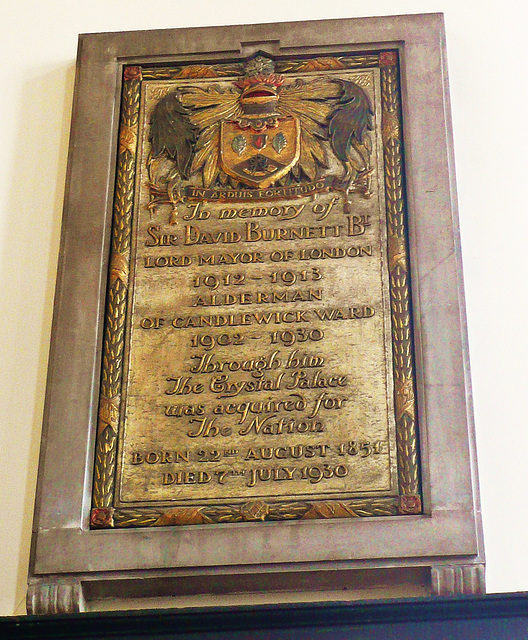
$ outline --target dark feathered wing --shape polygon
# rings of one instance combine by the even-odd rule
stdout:
[[[178,93],[173,92],[160,100],[153,110],[151,118],[149,140],[151,144],[151,158],[156,158],[165,152],[176,164],[180,175],[184,178],[188,178],[194,145],[196,141],[196,129],[190,119],[188,110],[182,105]]]
[[[370,150],[370,141],[367,133],[373,129],[373,123],[372,118],[374,114],[367,95],[361,87],[352,82],[341,80],[342,92],[338,105],[330,117],[328,128],[331,146],[336,156],[343,162],[350,160],[350,149],[361,147],[366,151]]]

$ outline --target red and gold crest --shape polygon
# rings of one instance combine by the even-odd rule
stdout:
[[[300,124],[298,118],[289,116],[273,119],[273,124],[256,130],[250,126],[243,128],[239,121],[225,121],[221,123],[220,134],[220,158],[223,171],[243,184],[256,188],[264,188],[273,184],[291,170],[299,160],[300,154]]]
[[[341,166],[337,181],[348,199],[353,192],[370,197],[371,156],[372,146],[370,135],[373,114],[368,95],[354,81],[327,76],[290,79],[276,72],[274,60],[258,55],[244,64],[245,74],[234,81],[220,78],[215,82],[184,86],[161,99],[152,111],[150,132],[151,152],[149,163],[149,176],[154,203],[161,201],[158,196],[165,191],[173,207],[183,200],[182,180],[207,189],[246,188],[259,190],[280,184],[299,185],[320,179],[333,168]],[[163,157],[173,160],[174,165],[163,175],[157,175],[157,166],[164,167]]]

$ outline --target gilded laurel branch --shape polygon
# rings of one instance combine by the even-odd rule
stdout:
[[[341,69],[364,68],[376,66],[378,62],[378,55],[375,54],[360,56],[322,57],[306,60],[299,60],[277,61],[276,66],[277,73],[289,73],[294,72],[298,73]]]
[[[410,315],[410,288],[405,241],[405,217],[402,148],[400,119],[401,115],[398,87],[397,66],[394,64],[381,67],[384,158],[385,162],[385,185],[387,208],[389,240],[389,257],[394,370],[397,437],[398,478],[400,494],[416,496],[418,503],[414,511],[399,509],[403,513],[419,511],[419,488],[418,455],[415,398],[413,376],[414,369]]]
[[[101,395],[108,400],[112,400],[118,396],[121,377],[122,354],[124,334],[124,315],[126,311],[127,286],[120,280],[116,280],[111,286],[107,295],[107,313],[103,351],[103,363]]]
[[[391,65],[381,67],[382,97],[382,110],[387,113],[399,111],[398,71],[396,65]]]
[[[400,426],[404,434],[397,442],[397,448],[399,459],[406,459],[406,464],[401,465],[399,469],[399,474],[400,492],[403,494],[417,494],[419,490],[418,463],[417,454],[417,444],[413,420],[409,414],[405,414],[401,419]]]
[[[127,527],[150,526],[155,525],[162,515],[164,511],[151,509],[120,509],[114,511],[114,527]]]
[[[178,67],[168,67],[146,68],[142,70],[142,78],[146,80],[169,80],[189,78],[214,78],[238,76],[244,74],[244,63],[235,63],[230,63],[210,65],[200,64],[183,65]],[[343,69],[367,68],[377,66],[379,59],[378,54],[369,54],[361,56],[322,57],[306,60],[276,61],[276,73],[296,73]]]
[[[227,63],[229,64],[207,65],[203,64],[195,65],[189,65],[178,67],[164,67],[143,69],[142,75],[143,79],[150,80],[168,80],[190,78],[213,78],[237,76],[243,73],[243,63]]]
[[[140,81],[138,77],[133,77],[124,81],[119,140],[119,151],[114,203],[111,249],[102,358],[102,368],[98,422],[98,431],[94,471],[93,507],[110,507],[112,503],[115,472],[120,389],[122,376],[125,324],[128,287],[128,260],[130,245],[131,219],[133,207],[135,160],[139,114]]]
[[[139,121],[140,82],[136,79],[124,82],[123,95],[123,101],[121,117],[121,131],[133,132],[136,145],[123,147],[119,156],[114,207],[114,224],[112,234],[112,253],[126,255],[130,248],[131,219],[133,207],[135,163],[137,139],[137,132]]]
[[[401,161],[401,142],[392,136],[384,142],[384,150],[386,170],[385,175],[386,198],[388,219],[389,235],[398,238],[404,238],[404,210],[403,177],[403,169]]]
[[[382,498],[378,499],[370,499],[339,501],[316,501],[309,503],[310,507],[308,511],[304,516],[304,519],[319,518],[350,518],[384,516],[395,515],[397,512],[397,501],[393,498]]]
[[[396,515],[398,511],[398,500],[394,498],[381,498],[343,501],[309,501],[268,503],[262,500],[250,501],[240,505],[217,505],[198,507],[182,507],[163,510],[155,509],[116,509],[113,516],[114,526],[119,527],[148,526],[164,526],[233,523],[252,521],[280,521],[297,519],[344,518],[371,517]]]
[[[110,507],[112,500],[112,493],[114,478],[114,472],[116,456],[116,446],[117,436],[109,425],[98,435],[94,472],[93,507]]]

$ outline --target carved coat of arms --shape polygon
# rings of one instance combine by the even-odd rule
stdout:
[[[150,132],[151,151],[149,165],[153,193],[159,192],[161,183],[165,183],[170,200],[175,204],[182,199],[182,181],[207,188],[262,189],[273,186],[297,185],[333,176],[333,188],[343,191],[349,199],[351,192],[370,197],[373,112],[366,90],[354,82],[329,76],[288,80],[275,72],[273,60],[259,55],[245,65],[245,75],[232,82],[201,83],[170,92],[157,103],[152,112]]]

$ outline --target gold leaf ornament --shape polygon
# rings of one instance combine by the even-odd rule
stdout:
[[[256,500],[258,501],[254,501],[246,503],[241,507],[241,513],[245,520],[254,521],[264,521],[269,513],[269,505],[262,501]]]
[[[210,521],[204,516],[201,508],[196,508],[190,507],[188,508],[179,508],[163,513],[156,522],[156,526],[189,525],[203,524]]]
[[[121,126],[119,141],[119,153],[123,153],[128,150],[131,153],[135,153],[136,148],[137,144],[137,135],[135,126],[129,126],[123,123]]]
[[[400,129],[400,125],[398,113],[395,111],[387,111],[383,113],[383,117],[382,136],[384,141],[388,141],[390,138],[399,139],[401,134]]]
[[[233,89],[224,89],[220,87],[212,86],[206,88],[192,87],[185,90],[182,94],[181,103],[190,110],[190,119],[200,130],[190,171],[190,175],[202,170],[204,187],[208,187],[214,183],[219,173],[220,147],[220,121],[237,118],[243,113],[239,103],[240,91]]]
[[[119,417],[119,410],[118,399],[116,398],[111,399],[101,396],[99,409],[100,427],[104,428],[105,426],[109,425],[113,430],[117,432]]]
[[[112,285],[115,281],[119,279],[126,285],[128,281],[128,274],[129,270],[128,265],[128,257],[116,252],[114,252],[111,259],[110,272],[110,285]]]

